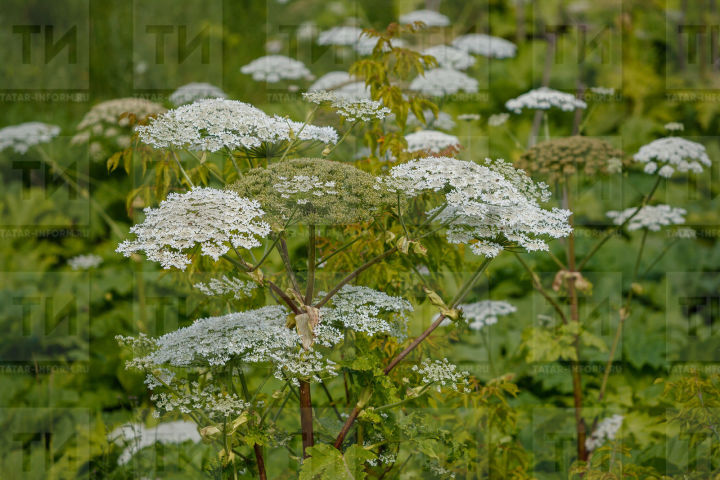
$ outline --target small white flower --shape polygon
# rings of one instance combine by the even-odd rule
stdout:
[[[332,71],[318,78],[308,89],[309,92],[312,91],[333,90],[340,87],[358,81],[347,72],[343,71]]]
[[[493,114],[488,118],[488,122],[489,126],[496,127],[500,126],[506,123],[510,116],[509,114],[505,113],[500,113],[498,114]]]
[[[611,96],[615,94],[615,89],[610,87],[606,87],[597,86],[593,87],[590,87],[590,91],[595,94],[601,96]]]
[[[410,84],[409,89],[430,96],[442,97],[442,96],[455,94],[461,91],[468,93],[476,93],[478,90],[478,81],[463,73],[456,70],[445,68],[437,68],[427,71],[423,75],[416,77]]]
[[[433,114],[432,110],[427,109],[422,112],[425,118],[426,124],[422,124],[412,111],[408,112],[408,116],[406,122],[409,127],[421,127],[425,125],[442,130],[450,130],[455,127],[455,123],[450,115],[445,112],[439,111],[437,117]],[[463,121],[462,115],[457,117]]]
[[[303,94],[303,97],[310,102],[320,104],[329,102],[332,108],[336,110],[339,115],[349,121],[368,121],[374,119],[381,119],[390,114],[390,110],[383,106],[381,102],[367,99],[354,99],[339,95],[335,92],[321,91],[311,91]]]
[[[147,125],[138,126],[136,130],[141,141],[157,148],[177,148],[212,152],[225,148],[232,149],[258,147],[264,143],[272,143],[290,141],[295,134],[300,140],[337,143],[337,132],[331,127],[322,127],[307,125],[303,128],[301,123],[276,116],[270,116],[251,105],[238,101],[222,99],[205,99],[171,110],[155,118]]]
[[[515,44],[502,38],[481,34],[467,34],[454,39],[452,45],[457,48],[472,54],[477,54],[492,58],[508,58],[515,57],[517,49]]]
[[[93,254],[89,254],[85,255],[79,255],[69,259],[67,262],[70,267],[74,270],[86,270],[97,267],[103,262],[103,258],[97,255]]]
[[[548,246],[542,237],[547,236],[554,238],[566,237],[572,231],[567,221],[571,211],[559,209],[545,210],[539,206],[538,200],[547,201],[551,195],[544,183],[535,184],[524,172],[501,160],[486,160],[484,165],[445,157],[429,157],[394,166],[382,181],[389,188],[413,197],[427,191],[443,192],[446,204],[435,220],[447,226],[447,240],[456,244],[468,244],[475,254],[493,257],[503,249],[503,244],[508,243],[520,246],[529,251],[547,250]]]
[[[276,83],[282,80],[311,79],[312,75],[305,65],[300,61],[281,55],[268,55],[256,59],[241,68],[240,71],[245,74],[250,74],[255,81],[265,81],[269,83]]]
[[[259,239],[269,235],[270,229],[268,224],[260,220],[264,213],[257,201],[244,198],[231,191],[226,191],[209,188],[196,188],[183,194],[172,193],[156,209],[150,208],[145,209],[146,218],[142,223],[134,225],[130,231],[138,237],[133,240],[126,240],[118,246],[117,251],[128,257],[137,252],[144,251],[149,260],[160,262],[165,269],[173,267],[184,270],[189,263],[188,251],[200,245],[201,254],[217,260],[232,248],[250,249],[260,245]]]
[[[624,417],[621,415],[613,415],[613,416],[603,419],[597,426],[590,436],[586,440],[586,447],[588,451],[592,451],[601,446],[608,440],[614,440],[623,423]]]
[[[456,136],[446,134],[442,132],[431,130],[421,130],[404,136],[408,144],[407,150],[410,152],[422,151],[426,151],[434,153],[438,153],[441,151],[453,146],[459,146],[460,142]]]
[[[318,37],[317,43],[320,45],[348,46],[353,46],[357,44],[363,32],[362,29],[351,26],[337,26],[339,27],[334,27],[329,30],[321,32]]]
[[[85,115],[77,127],[77,131],[92,130],[92,134],[100,134],[107,125],[126,127],[129,125],[129,119],[123,114],[131,114],[140,119],[150,115],[158,114],[166,111],[165,107],[159,104],[144,99],[131,97],[111,100],[100,103],[92,107],[90,111]]]
[[[584,101],[577,99],[574,95],[545,87],[541,87],[525,93],[514,99],[508,100],[505,105],[507,109],[517,114],[521,113],[523,109],[528,109],[547,110],[551,108],[558,108],[564,111],[573,111],[579,108],[584,109],[588,106]]]
[[[654,141],[640,148],[633,158],[636,162],[645,163],[644,172],[650,174],[657,173],[666,178],[671,177],[675,171],[701,173],[704,167],[710,167],[711,162],[705,148],[702,144],[677,137],[665,137]]]
[[[445,359],[432,361],[425,358],[420,366],[415,365],[411,368],[422,377],[422,383],[427,384],[437,384],[435,388],[439,393],[442,389],[442,387],[447,386],[459,392],[458,383],[461,387],[461,391],[466,391],[465,387],[468,383],[469,372],[458,370],[457,366],[449,362],[447,358],[443,358]]]
[[[119,427],[112,431],[108,436],[108,440],[113,441],[120,445],[126,445],[126,447],[118,458],[118,465],[126,465],[134,455],[141,450],[156,443],[169,444],[180,444],[187,441],[198,443],[202,440],[198,432],[197,427],[194,423],[180,420],[172,422],[162,423],[154,427],[148,428],[141,424],[126,424]]]
[[[219,88],[208,83],[189,83],[178,88],[170,95],[169,99],[174,105],[178,106],[191,103],[197,100],[209,98],[227,98],[227,95]]]
[[[370,37],[364,34],[357,42],[354,47],[357,53],[364,56],[372,54],[376,45],[377,45],[378,39],[374,37]],[[392,47],[403,47],[407,44],[403,39],[397,38],[393,38],[391,42]],[[390,49],[386,43],[383,47],[383,52],[389,51]]]
[[[462,114],[458,115],[457,119],[464,121],[478,121],[482,118],[481,115],[477,114],[467,113],[469,114]]]
[[[0,129],[0,151],[11,148],[18,153],[26,153],[29,148],[36,145],[49,142],[60,133],[60,127],[53,125],[40,122],[29,122],[7,127]]]
[[[235,299],[239,299],[251,296],[253,291],[258,287],[253,282],[241,280],[224,275],[221,277],[212,279],[207,283],[198,283],[193,286],[208,296],[218,296],[232,294]]]
[[[366,86],[364,82],[355,82],[350,84],[344,85],[334,90],[333,92],[340,97],[343,97],[347,99],[365,99],[372,100],[370,88]]]
[[[662,204],[654,206],[647,205],[641,208],[633,218],[627,223],[627,230],[632,231],[646,228],[652,231],[659,231],[663,226],[667,226],[681,224],[685,222],[684,216],[687,212],[684,209]],[[619,225],[623,224],[628,218],[636,212],[637,207],[633,207],[620,211],[610,211],[605,214],[613,220],[614,224]]]
[[[337,328],[348,329],[371,336],[382,334],[392,335],[397,338],[404,338],[407,320],[406,314],[413,311],[411,304],[403,298],[391,296],[379,291],[363,286],[346,285],[332,298],[332,307],[321,309],[321,333],[326,326]]]
[[[450,21],[447,16],[431,10],[418,10],[406,14],[400,15],[399,20],[400,24],[411,24],[417,22],[421,22],[430,27],[444,27],[450,25]]]
[[[465,70],[471,67],[475,62],[476,59],[463,50],[453,47],[445,45],[438,45],[436,46],[430,47],[422,51],[422,55],[428,55],[434,57],[440,67],[458,70]]]
[[[473,330],[481,330],[484,326],[496,324],[498,320],[498,316],[504,316],[516,312],[517,308],[511,304],[505,301],[485,300],[473,303],[460,305],[458,308],[463,311],[463,316],[468,320],[469,328]]]

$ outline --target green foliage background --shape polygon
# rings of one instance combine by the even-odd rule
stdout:
[[[718,469],[718,442],[704,427],[719,416],[716,403],[704,419],[682,425],[669,421],[695,397],[663,397],[664,383],[679,382],[678,392],[692,389],[693,367],[704,380],[720,369],[719,300],[720,146],[718,139],[720,70],[701,56],[710,54],[677,33],[679,24],[719,26],[720,17],[714,1],[630,0],[599,2],[471,0],[439,2],[439,10],[453,19],[456,32],[480,31],[520,41],[517,58],[491,62],[481,59],[471,72],[480,82],[483,95],[441,106],[449,114],[478,113],[484,120],[459,123],[454,132],[465,146],[460,158],[498,157],[513,160],[523,154],[504,129],[525,140],[531,128],[532,115],[515,116],[503,127],[491,130],[486,121],[491,114],[504,112],[504,102],[540,84],[545,60],[545,32],[559,29],[558,48],[549,83],[554,88],[573,91],[578,73],[578,52],[588,53],[584,66],[588,84],[615,88],[619,94],[597,107],[583,134],[605,138],[628,155],[664,133],[663,124],[673,121],[685,124],[684,136],[703,143],[714,162],[712,168],[696,178],[665,181],[656,199],[688,210],[687,223],[697,231],[697,240],[680,239],[650,271],[624,331],[605,402],[587,408],[625,415],[621,444],[628,449],[623,472],[656,478],[644,468],[677,478],[707,478]],[[128,468],[115,467],[121,450],[107,441],[107,432],[127,421],[154,422],[141,376],[123,370],[124,357],[113,336],[141,332],[158,335],[225,308],[194,293],[187,278],[162,272],[153,264],[128,260],[113,252],[119,240],[96,213],[49,171],[8,150],[0,154],[0,225],[0,306],[0,473],[3,478],[196,478],[213,460],[211,451],[203,446],[160,447],[137,457]],[[125,204],[126,194],[138,185],[139,178],[90,160],[84,148],[68,145],[76,125],[92,104],[117,97],[146,96],[161,103],[176,86],[205,79],[208,69],[229,96],[299,120],[306,108],[294,93],[254,82],[238,68],[264,53],[267,40],[282,40],[282,52],[305,62],[317,76],[332,70],[347,70],[354,59],[297,37],[300,24],[313,20],[321,31],[356,16],[362,26],[382,29],[402,12],[423,6],[421,1],[342,1],[290,0],[285,6],[275,1],[244,1],[6,0],[0,23],[7,40],[13,24],[85,24],[78,48],[88,54],[80,77],[73,77],[75,67],[55,63],[36,67],[90,88],[48,89],[38,82],[38,72],[18,63],[17,38],[0,52],[0,77],[31,88],[3,92],[2,126],[37,120],[62,126],[62,135],[47,150],[62,166],[89,176],[91,194],[126,231],[132,224]],[[428,348],[437,349],[484,382],[508,374],[518,386],[517,396],[508,396],[511,414],[496,406],[432,400],[439,431],[461,443],[467,436],[502,449],[516,439],[528,461],[517,477],[568,478],[573,460],[572,385],[562,347],[541,336],[539,316],[552,313],[519,264],[510,255],[493,263],[487,280],[477,290],[481,296],[512,301],[519,312],[480,332],[462,331],[437,335]],[[580,301],[593,336],[609,346],[618,321],[616,311],[627,291],[639,235],[615,237],[587,268],[594,291]],[[135,37],[143,16],[207,25],[213,50],[210,67],[152,69],[140,74],[140,57],[148,46]],[[652,177],[631,171],[621,182],[577,185],[576,218],[580,251],[586,251],[607,221],[603,212],[631,204],[652,186]],[[495,450],[482,448],[474,459],[456,459],[458,478],[504,477],[483,465],[502,457]],[[583,364],[587,391],[597,391],[607,354],[588,347]],[[91,251],[105,258],[101,267],[88,272],[71,272],[65,260]],[[649,235],[645,259],[653,259],[673,240],[671,231]],[[557,269],[549,257],[539,255],[529,258],[547,285]],[[569,135],[572,116],[556,112],[549,116],[554,135]],[[410,329],[420,333],[434,313],[431,305],[421,305]],[[433,478],[420,462],[412,462],[397,478]],[[77,102],[31,97],[38,92],[79,94]],[[273,475],[295,478],[295,466],[272,464]],[[589,25],[587,37],[599,40],[583,51],[579,23]],[[495,433],[489,427],[500,414],[514,416]],[[349,160],[363,141],[358,138],[342,149]],[[391,285],[400,274],[387,268],[381,273]],[[522,343],[529,338],[543,350],[529,353]],[[417,448],[432,460],[433,446],[425,443]],[[519,30],[517,4],[525,4]],[[712,45],[706,35],[697,45]]]

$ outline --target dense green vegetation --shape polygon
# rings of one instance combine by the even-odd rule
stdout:
[[[426,7],[421,1],[235,1],[5,0],[2,21],[3,127],[37,120],[62,127],[59,137],[27,152],[1,150],[0,308],[0,478],[234,478],[258,478],[253,444],[263,445],[268,478],[388,478],[714,478],[720,474],[720,251],[718,247],[720,155],[720,64],[716,56],[720,15],[715,1],[616,0],[607,2],[507,0],[427,1],[453,23],[445,28],[385,30],[400,14]],[[279,416],[273,430],[236,424],[238,447],[234,461],[216,447],[217,434],[205,429],[203,442],[156,443],[118,464],[126,445],[107,436],[124,423],[152,425],[189,417],[173,413],[157,419],[142,373],[124,368],[132,353],[118,344],[116,335],[159,336],[207,317],[274,303],[268,289],[243,299],[205,296],[192,286],[227,273],[252,281],[253,275],[238,275],[237,264],[197,256],[187,271],[165,270],[141,254],[126,258],[114,251],[147,207],[155,207],[171,192],[186,192],[189,185],[168,150],[154,150],[135,139],[130,147],[104,137],[97,148],[75,139],[77,125],[94,104],[123,97],[140,97],[173,109],[169,94],[188,82],[208,82],[267,113],[303,121],[314,108],[299,95],[312,81],[257,82],[239,68],[273,50],[303,62],[316,77],[335,70],[353,71],[396,116],[352,126],[327,109],[318,109],[311,122],[351,133],[336,149],[317,146],[246,155],[249,167],[279,166],[286,152],[293,158],[325,156],[377,176],[387,172],[386,149],[400,163],[419,156],[404,152],[404,136],[420,127],[404,124],[406,114],[435,108],[452,116],[461,148],[444,153],[470,162],[499,157],[526,169],[536,181],[547,181],[553,194],[548,205],[570,207],[575,230],[570,255],[568,238],[550,241],[550,253],[511,249],[495,258],[469,290],[468,300],[508,300],[517,310],[478,331],[461,324],[438,328],[391,376],[377,373],[441,313],[455,313],[450,302],[483,262],[467,245],[454,245],[435,232],[420,240],[406,233],[420,227],[425,205],[398,199],[377,222],[327,226],[335,205],[323,205],[316,238],[319,259],[354,239],[319,272],[317,291],[331,288],[334,280],[391,247],[401,252],[359,274],[357,282],[409,300],[413,305],[407,341],[363,339],[341,351],[349,374],[311,385],[317,424],[311,458],[303,463],[299,417],[280,415],[281,404],[298,411],[291,384],[274,379],[268,366],[245,366],[249,385]],[[479,81],[478,93],[409,100],[393,94],[392,85],[404,90],[424,65],[411,49],[362,57],[349,49],[317,45],[317,33],[348,23],[405,39],[411,47],[444,44],[461,34],[482,31],[518,44],[515,58],[491,59],[481,56],[466,73]],[[645,144],[672,134],[703,144],[713,164],[698,174],[648,175],[631,158]],[[261,170],[247,174],[221,152],[198,158],[182,152],[192,182],[219,188],[233,183],[240,193],[258,199],[272,183]],[[542,85],[582,96],[589,105],[580,115],[555,109],[538,116],[526,110],[497,126],[487,123],[493,115],[508,113],[505,102]],[[306,279],[310,228],[271,200],[273,229],[286,220],[289,261],[273,250],[262,270],[267,279],[283,275],[286,263]],[[652,201],[685,209],[685,224],[652,231],[617,228],[605,213],[641,205],[651,191]],[[470,373],[469,394],[417,387],[410,365],[444,357]],[[363,410],[342,452],[331,447],[348,415],[371,385],[371,406],[399,404],[389,420],[371,408]],[[580,437],[611,415],[623,415],[621,430],[588,457]],[[85,253],[103,257],[99,267],[74,270],[67,261]],[[531,167],[543,158],[556,170],[578,158],[596,167],[561,172]],[[576,134],[592,139],[592,145],[574,141],[543,151],[543,141]],[[397,460],[377,467],[362,464],[391,452]],[[181,62],[175,54],[178,42],[192,46]],[[76,43],[64,46],[61,35],[76,31]],[[359,192],[373,182],[364,177],[353,180]],[[147,117],[124,116],[131,125],[148,123]],[[376,432],[386,442],[366,450]],[[609,96],[591,90],[590,86],[615,89]],[[383,205],[383,195],[374,192],[372,207]],[[200,30],[207,36],[193,48],[192,41]],[[168,55],[157,57],[160,37]],[[583,397],[578,422],[576,402]]]

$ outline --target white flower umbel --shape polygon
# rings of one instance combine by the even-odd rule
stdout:
[[[662,204],[661,205],[651,206],[648,205],[641,208],[635,216],[631,219],[627,225],[627,230],[632,231],[643,229],[648,229],[652,231],[658,231],[664,226],[683,224],[685,221],[684,216],[687,212],[684,209]],[[627,219],[635,213],[638,207],[633,207],[620,211],[609,211],[605,214],[613,220],[614,224],[619,225],[623,224]]]
[[[79,255],[69,259],[66,263],[74,270],[87,270],[96,267],[103,263],[103,258],[97,255],[93,254],[87,254],[85,255]]]
[[[165,391],[157,391],[151,395],[151,399],[155,404],[158,410],[152,413],[158,418],[161,412],[177,412],[186,414],[200,411],[210,418],[221,419],[229,417],[237,417],[250,408],[250,404],[236,394],[224,391],[217,386],[209,384],[201,386],[198,382],[189,382],[183,379],[169,382],[165,385],[159,384],[153,375],[149,374],[145,382],[151,390],[160,390],[163,386]]]
[[[475,62],[475,58],[470,55],[465,51],[457,48],[445,45],[435,45],[437,46],[430,47],[422,51],[422,55],[428,55],[434,57],[440,67],[458,70],[465,70],[471,67]]]
[[[701,173],[704,167],[710,167],[711,162],[704,145],[678,137],[666,137],[654,141],[641,147],[633,157],[634,161],[644,164],[645,173],[652,174],[656,173],[663,177],[671,177],[676,171]]]
[[[466,391],[465,387],[468,383],[469,372],[458,370],[457,366],[449,362],[447,358],[433,361],[426,358],[420,365],[413,365],[412,370],[418,373],[422,378],[421,380],[423,384],[437,384],[435,388],[439,393],[443,387],[447,386],[457,391]],[[460,390],[457,386],[460,385]]]
[[[300,175],[290,177],[282,176],[276,177],[279,181],[272,186],[280,195],[280,197],[285,198],[297,197],[297,203],[303,205],[309,203],[308,195],[319,197],[329,195],[337,195],[338,193],[335,181],[322,181],[316,176]]]
[[[320,327],[326,325],[330,327],[340,327],[373,336],[379,334],[386,334],[402,338],[406,329],[406,313],[413,311],[411,304],[403,298],[391,296],[379,291],[367,287],[346,285],[332,298],[332,308],[322,308],[322,319]]]
[[[364,56],[372,54],[378,42],[378,38],[374,37],[370,37],[366,35],[362,35],[354,47],[357,53]],[[393,38],[391,42],[392,47],[402,47],[406,46],[406,42],[399,38]],[[390,48],[387,44],[383,44],[383,52],[388,52]]]
[[[72,138],[71,144],[89,144],[89,154],[95,160],[100,160],[109,156],[111,152],[129,147],[132,142],[132,132],[130,126],[152,115],[156,115],[166,111],[164,106],[144,99],[131,97],[111,100],[100,103],[92,107],[77,126],[78,133]]]
[[[347,72],[343,71],[332,71],[318,78],[308,89],[308,92],[326,90],[332,90],[348,84],[358,81]]]
[[[231,359],[247,363],[269,363],[275,367],[275,376],[282,380],[284,372],[295,378],[306,378],[319,381],[320,375],[335,375],[335,364],[315,350],[304,350],[300,334],[286,326],[288,311],[282,306],[275,305],[252,310],[196,320],[193,324],[155,339],[144,337],[141,341],[149,343],[144,354],[128,362],[127,367],[148,370],[165,367],[225,366]],[[323,338],[321,343],[336,344],[341,337]],[[120,338],[123,342],[133,345],[134,339]]]
[[[18,153],[25,154],[30,147],[40,144],[49,142],[60,133],[60,127],[53,125],[40,122],[29,122],[11,126],[0,129],[0,151],[11,148]]]
[[[615,94],[615,89],[611,87],[593,86],[595,87],[590,87],[590,91],[595,94],[599,96],[611,96]]]
[[[472,54],[477,54],[492,58],[511,58],[516,56],[517,48],[515,44],[505,39],[484,34],[467,34],[458,37],[453,40],[452,45],[457,48]]]
[[[479,114],[469,113],[464,113],[466,114],[461,114],[457,117],[459,120],[471,122],[474,121],[478,121],[483,117]]]
[[[170,102],[177,106],[188,104],[198,100],[210,98],[228,98],[224,91],[217,87],[208,83],[189,83],[178,88],[169,97]]]
[[[430,27],[443,27],[451,25],[448,17],[435,11],[429,10],[418,10],[406,14],[400,15],[399,20],[400,24],[411,24],[417,22],[421,22]]]
[[[256,59],[240,68],[241,73],[252,75],[254,81],[265,81],[269,83],[276,83],[282,80],[312,79],[312,74],[302,62],[282,55],[268,55]]]
[[[455,136],[432,130],[421,130],[404,136],[408,144],[407,150],[410,152],[422,151],[438,153],[450,147],[459,147],[460,143],[459,139]]]
[[[363,30],[359,28],[351,26],[337,26],[339,27],[334,27],[329,30],[321,32],[318,37],[317,43],[320,45],[348,46],[355,46],[358,42],[363,32]]]
[[[318,104],[326,103],[330,103],[331,107],[341,116],[349,121],[369,121],[373,119],[381,119],[390,114],[390,110],[383,106],[381,102],[367,99],[355,99],[342,96],[334,92],[322,91],[305,92],[303,96],[307,101]]]
[[[125,114],[133,114],[137,119],[141,119],[147,116],[161,113],[166,110],[162,105],[143,99],[130,97],[111,100],[97,104],[85,115],[77,127],[78,132],[87,129],[94,135],[115,136],[103,131],[104,127],[126,127],[130,125],[130,120]]]
[[[225,147],[231,150],[256,148],[263,144],[289,141],[294,137],[304,141],[315,141],[323,143],[337,143],[337,132],[331,127],[319,127],[307,124],[303,129],[301,123],[276,116],[270,116],[251,105],[238,101],[222,99],[205,99],[171,110],[155,118],[148,125],[136,127],[141,141],[159,149],[174,148],[215,152]]]
[[[455,127],[455,123],[451,116],[448,113],[440,111],[436,118],[431,109],[425,109],[423,113],[426,123],[434,128],[445,130],[451,130]],[[421,127],[427,125],[420,122],[413,112],[409,110],[407,120],[407,125],[410,127]],[[462,119],[460,115],[458,118]]]
[[[584,101],[577,99],[574,95],[545,87],[540,88],[528,91],[514,99],[508,100],[505,105],[507,109],[517,114],[521,113],[523,109],[540,110],[547,110],[551,108],[557,108],[566,111],[573,111],[578,108],[584,109],[588,106]]]
[[[488,125],[493,127],[497,127],[502,125],[506,123],[509,118],[510,115],[506,113],[502,113],[498,114],[494,114],[492,115],[488,118]]]
[[[208,296],[215,296],[232,295],[235,299],[239,299],[251,296],[253,292],[257,287],[255,283],[223,275],[222,277],[212,279],[207,283],[198,283],[193,286]]]
[[[685,130],[684,129],[684,124],[679,122],[671,122],[664,125],[665,130],[672,132],[676,132]]]
[[[348,99],[372,99],[370,87],[366,86],[364,82],[355,82],[350,84],[344,85],[340,87],[332,92],[336,94],[340,97]]]
[[[175,267],[183,270],[190,262],[189,253],[196,247],[200,247],[201,254],[217,260],[232,248],[250,249],[260,245],[259,239],[267,236],[271,232],[268,224],[260,220],[264,213],[258,202],[241,197],[234,192],[207,188],[196,188],[183,194],[172,193],[156,208],[145,208],[145,221],[132,227],[130,231],[138,237],[133,240],[126,240],[119,245],[117,251],[127,256],[144,250],[149,260],[160,262],[164,269]]]
[[[610,441],[614,440],[623,423],[624,417],[617,414],[610,417],[603,419],[597,426],[590,436],[586,440],[586,447],[588,451],[592,451],[603,445],[606,441]]]
[[[469,328],[473,330],[479,330],[488,325],[492,325],[498,322],[498,317],[508,315],[517,311],[516,307],[505,301],[483,300],[469,304],[463,304],[458,307],[463,313],[464,318],[468,321]]]
[[[490,257],[497,255],[507,244],[517,245],[529,251],[547,250],[548,246],[543,237],[559,238],[568,236],[572,230],[567,221],[571,211],[554,208],[550,210],[542,209],[537,201],[547,201],[551,195],[544,183],[535,184],[522,170],[517,170],[504,161],[486,159],[485,165],[444,157],[431,157],[412,161],[393,167],[388,177],[382,179],[387,187],[412,197],[427,191],[442,192],[446,202],[436,220],[448,226],[447,237],[451,243],[468,244],[474,253]]]
[[[425,95],[439,97],[456,94],[461,91],[468,93],[476,93],[478,90],[478,81],[461,72],[447,68],[438,68],[423,72],[424,75],[416,77],[409,86],[410,90],[418,92]]]
[[[127,464],[130,459],[138,452],[143,449],[156,443],[169,444],[180,444],[187,441],[195,443],[199,443],[202,439],[198,432],[195,423],[181,420],[159,424],[155,427],[146,427],[142,424],[126,424],[119,427],[112,431],[108,436],[108,440],[114,442],[119,445],[126,447],[118,458],[118,464],[121,465]]]

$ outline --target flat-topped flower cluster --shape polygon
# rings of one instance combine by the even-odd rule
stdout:
[[[407,149],[410,152],[424,151],[427,152],[438,153],[450,147],[460,147],[460,141],[456,136],[433,130],[420,130],[404,136],[408,144]]]
[[[472,54],[477,54],[492,58],[502,59],[515,57],[517,51],[517,47],[514,43],[499,37],[490,36],[485,34],[467,34],[455,38],[452,43],[453,46]]]
[[[60,127],[53,125],[40,122],[29,122],[7,127],[0,129],[0,151],[10,148],[16,152],[23,154],[27,152],[29,148],[40,144],[49,142],[60,133]]]
[[[669,178],[677,171],[683,173],[688,172],[701,173],[704,167],[709,167],[711,162],[705,148],[702,144],[678,137],[666,137],[654,141],[641,147],[633,157],[634,161],[644,164],[644,172],[650,174],[657,173],[659,176]]]
[[[428,96],[439,97],[456,94],[460,92],[471,93],[476,93],[478,90],[478,81],[462,72],[449,68],[436,68],[424,72],[424,74],[415,78],[410,84],[410,90],[418,92]]]
[[[182,86],[175,90],[169,97],[170,102],[177,106],[188,104],[201,99],[222,98],[227,98],[227,94],[220,88],[208,83],[200,82],[194,82]]]
[[[609,211],[605,214],[613,220],[614,224],[621,225],[630,219],[627,225],[627,230],[632,231],[646,229],[653,231],[658,231],[664,226],[669,226],[685,223],[684,215],[687,213],[685,209],[673,207],[663,204],[658,205],[646,205],[641,208],[633,207],[620,211]]]
[[[416,372],[422,377],[421,382],[426,385],[434,383],[436,391],[441,392],[443,387],[449,387],[456,391],[466,391],[466,386],[468,383],[469,372],[465,371],[460,371],[457,366],[449,362],[447,358],[440,360],[434,360],[424,359],[420,365],[413,365],[412,370]]]
[[[517,114],[521,113],[523,109],[540,110],[547,110],[551,108],[557,108],[564,111],[573,111],[577,109],[586,109],[588,104],[571,94],[545,87],[540,88],[528,91],[514,99],[508,100],[505,104],[507,109]]]
[[[506,162],[487,159],[484,165],[445,157],[431,157],[412,161],[393,167],[388,177],[382,180],[388,188],[415,197],[426,191],[443,192],[446,203],[428,214],[437,216],[436,220],[447,225],[447,238],[451,243],[468,244],[475,254],[494,257],[508,245],[518,245],[529,251],[547,250],[548,246],[543,237],[561,238],[570,234],[571,228],[567,222],[570,211],[556,208],[545,210],[539,206],[538,201],[548,201],[550,194],[545,183],[535,184],[523,171],[515,169]]]
[[[193,392],[193,384],[176,377],[171,368],[203,367],[221,368],[236,360],[246,363],[273,364],[277,379],[289,378],[319,381],[323,377],[336,375],[335,363],[316,347],[332,347],[344,341],[346,329],[370,336],[385,335],[404,339],[406,324],[406,313],[413,311],[409,301],[362,286],[345,285],[333,298],[331,304],[320,309],[319,322],[314,331],[314,346],[304,347],[300,333],[288,325],[289,311],[282,305],[273,305],[251,310],[196,320],[193,324],[154,339],[143,335],[136,338],[118,337],[119,342],[133,348],[134,358],[127,363],[127,367],[149,372],[148,385],[154,388],[173,385],[174,392],[157,393],[157,400],[165,410],[179,409],[185,412],[193,405],[202,405],[206,410],[213,404],[219,409],[221,392],[213,392],[206,402],[201,402],[202,395]],[[225,396],[225,400],[242,409],[246,404],[237,404],[236,399]]]
[[[147,125],[137,127],[138,135],[142,141],[157,148],[175,148],[213,152],[225,148],[232,150],[254,148],[266,143],[274,143],[290,141],[296,138],[305,141],[327,143],[336,143],[338,138],[335,128],[307,125],[277,116],[271,116],[251,105],[239,101],[220,99],[206,99],[174,109],[154,119]]]
[[[270,232],[270,226],[260,218],[265,214],[257,201],[243,198],[231,191],[226,191],[209,188],[195,188],[183,194],[172,193],[156,208],[145,208],[145,221],[133,226],[130,231],[136,235],[136,239],[123,241],[116,250],[128,257],[137,252],[144,251],[148,259],[159,262],[165,269],[173,267],[184,270],[190,262],[188,252],[199,246],[202,254],[217,260],[232,248],[250,249],[260,245],[259,239],[266,237]]]
[[[306,101],[317,104],[329,103],[331,106],[340,116],[349,121],[368,121],[374,119],[381,119],[390,114],[390,109],[383,106],[381,102],[363,98],[356,98],[332,91],[315,90],[302,94]]]

